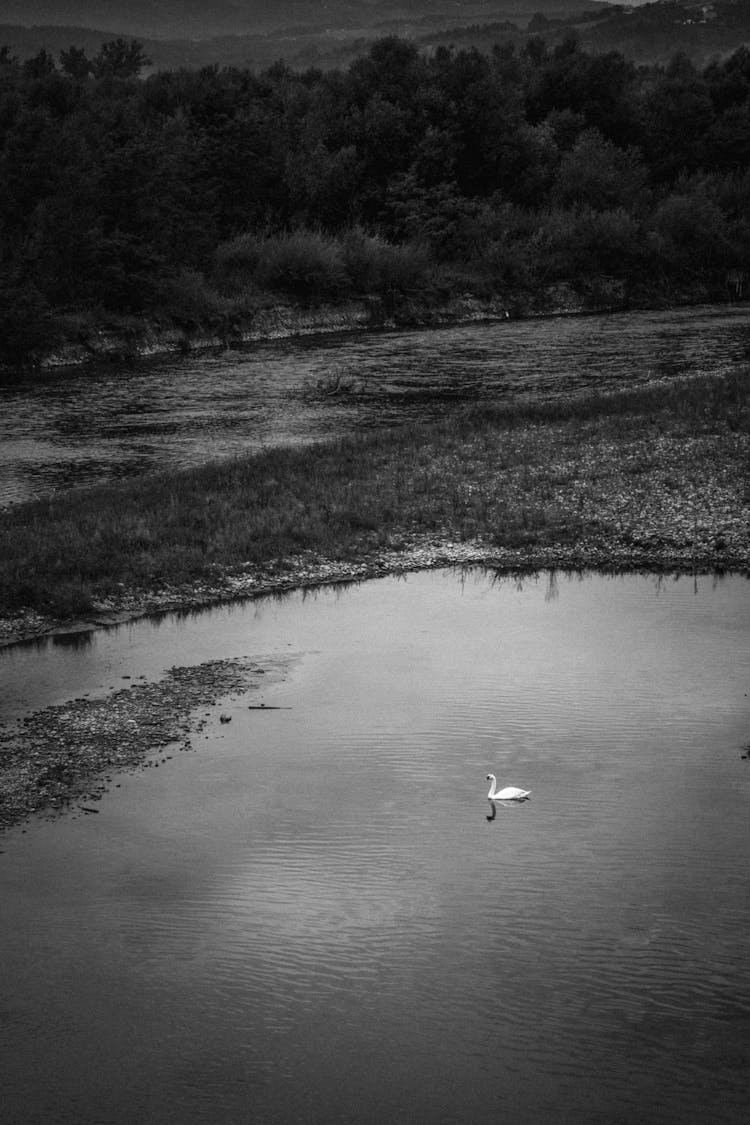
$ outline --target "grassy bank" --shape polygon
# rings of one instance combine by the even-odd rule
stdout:
[[[272,579],[298,573],[298,561],[353,563],[429,544],[471,545],[475,555],[516,566],[558,564],[627,567],[750,567],[750,369],[735,375],[692,378],[611,394],[501,406],[481,404],[450,410],[439,424],[405,428],[301,450],[278,450],[185,472],[164,474],[51,498],[9,511],[0,520],[0,614],[7,617],[29,610],[63,619],[113,609],[147,592],[170,591],[176,604],[198,585],[208,601],[240,589],[242,576],[262,574]]]

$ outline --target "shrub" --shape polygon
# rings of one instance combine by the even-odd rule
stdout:
[[[22,283],[17,286],[0,286],[0,366],[19,367],[35,361],[59,341],[58,327],[50,309],[42,294],[32,284]]]
[[[528,243],[527,254],[535,259],[537,275],[544,280],[571,280],[589,277],[594,274],[603,273],[621,276],[629,270],[641,244],[639,226],[636,220],[622,209],[607,211],[596,211],[590,208],[572,209],[557,208],[542,215],[537,228]]]
[[[733,266],[736,252],[728,236],[729,232],[725,218],[718,206],[700,192],[684,193],[677,192],[668,196],[657,208],[650,221],[652,246],[668,270],[674,273],[684,272],[700,274]]]
[[[252,233],[246,233],[219,245],[215,254],[215,261],[217,276],[222,279],[231,283],[240,284],[246,283],[255,277],[261,257],[261,248],[264,241],[263,237]]]
[[[91,612],[93,605],[91,590],[79,580],[74,582],[63,583],[54,590],[50,604],[51,611],[58,617],[73,617]]]
[[[352,289],[359,292],[384,294],[395,291],[401,292],[424,285],[430,270],[430,253],[424,245],[410,242],[400,245],[393,244],[378,236],[368,235],[358,228],[349,232],[343,240],[342,253],[344,266]]]
[[[163,283],[161,293],[161,303],[163,310],[175,323],[186,329],[194,329],[206,324],[213,325],[221,322],[230,310],[230,302],[218,294],[198,271],[184,269]]]
[[[346,289],[347,279],[339,242],[316,232],[299,230],[294,232],[264,237],[251,234],[242,235],[230,242],[219,247],[216,257],[218,273],[235,282],[250,280],[261,288],[280,292],[304,300],[334,299]]]
[[[598,211],[587,209],[579,214],[576,226],[577,246],[570,249],[570,259],[582,273],[601,272],[622,276],[628,270],[642,245],[639,223],[622,208]]]

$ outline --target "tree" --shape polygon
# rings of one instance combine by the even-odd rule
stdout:
[[[384,100],[395,102],[402,105],[409,104],[418,92],[423,80],[425,66],[415,45],[392,35],[375,42],[367,55],[351,64],[349,74],[351,84],[361,104],[377,93]]]
[[[359,169],[356,151],[351,145],[332,152],[319,142],[290,152],[287,157],[285,175],[293,224],[314,227],[320,225],[329,230],[339,229],[352,220],[351,210],[359,177]]]
[[[718,110],[725,110],[729,107],[744,103],[750,95],[750,49],[743,44],[728,59],[713,63],[706,69],[705,76],[709,81],[712,100]]]
[[[730,105],[713,124],[705,135],[705,167],[710,168],[736,169],[747,168],[750,163],[750,98],[742,104]]]
[[[454,183],[446,182],[423,189],[417,184],[413,175],[397,176],[389,186],[388,198],[383,217],[390,233],[399,240],[428,245],[436,260],[455,261],[467,261],[477,257],[488,239],[489,211],[487,204],[479,200],[469,200],[462,196]]]
[[[585,206],[602,211],[619,207],[632,208],[648,182],[648,171],[638,150],[631,148],[622,150],[607,140],[594,128],[582,133],[571,150],[563,155],[551,194],[554,201],[566,205]]]
[[[642,146],[651,166],[652,176],[665,181],[672,180],[682,171],[693,171],[703,165],[705,154],[705,137],[715,119],[708,83],[684,55],[676,55],[660,78],[652,87],[644,100],[643,111]]]
[[[149,66],[152,61],[145,56],[143,44],[137,40],[132,40],[128,42],[122,37],[112,41],[104,43],[101,49],[92,61],[92,68],[94,76],[100,79],[105,78],[128,79],[137,78],[144,66]]]
[[[84,49],[72,45],[69,49],[60,51],[60,62],[63,73],[76,80],[85,80],[92,72],[92,63],[88,58]]]
[[[635,67],[616,52],[600,55],[590,55],[579,48],[575,40],[570,39],[554,50],[553,56],[542,63],[531,78],[526,99],[527,112],[531,121],[538,122],[556,110],[568,109],[583,116],[587,126],[597,128],[604,136],[622,146],[635,140],[636,123],[631,89],[635,79]]]
[[[43,48],[34,56],[26,60],[22,65],[22,71],[25,77],[34,80],[43,79],[54,73],[56,69],[55,63],[53,57]]]
[[[735,264],[736,252],[732,244],[726,219],[720,208],[704,193],[699,182],[692,190],[689,184],[680,185],[680,189],[666,198],[657,208],[651,220],[652,244],[667,270],[681,280],[690,276],[698,278],[723,276],[724,271]]]

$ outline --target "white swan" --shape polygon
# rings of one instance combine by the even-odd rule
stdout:
[[[529,798],[531,791],[527,791],[516,787],[508,787],[496,792],[496,785],[497,783],[495,775],[491,773],[487,775],[487,780],[491,783],[489,791],[487,795],[489,800],[512,800],[521,801]]]

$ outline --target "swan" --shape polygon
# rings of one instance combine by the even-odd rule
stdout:
[[[516,787],[508,787],[496,792],[496,785],[497,783],[495,775],[490,773],[486,779],[491,783],[489,791],[487,795],[489,800],[512,800],[521,801],[529,798],[531,791],[527,791]]]

